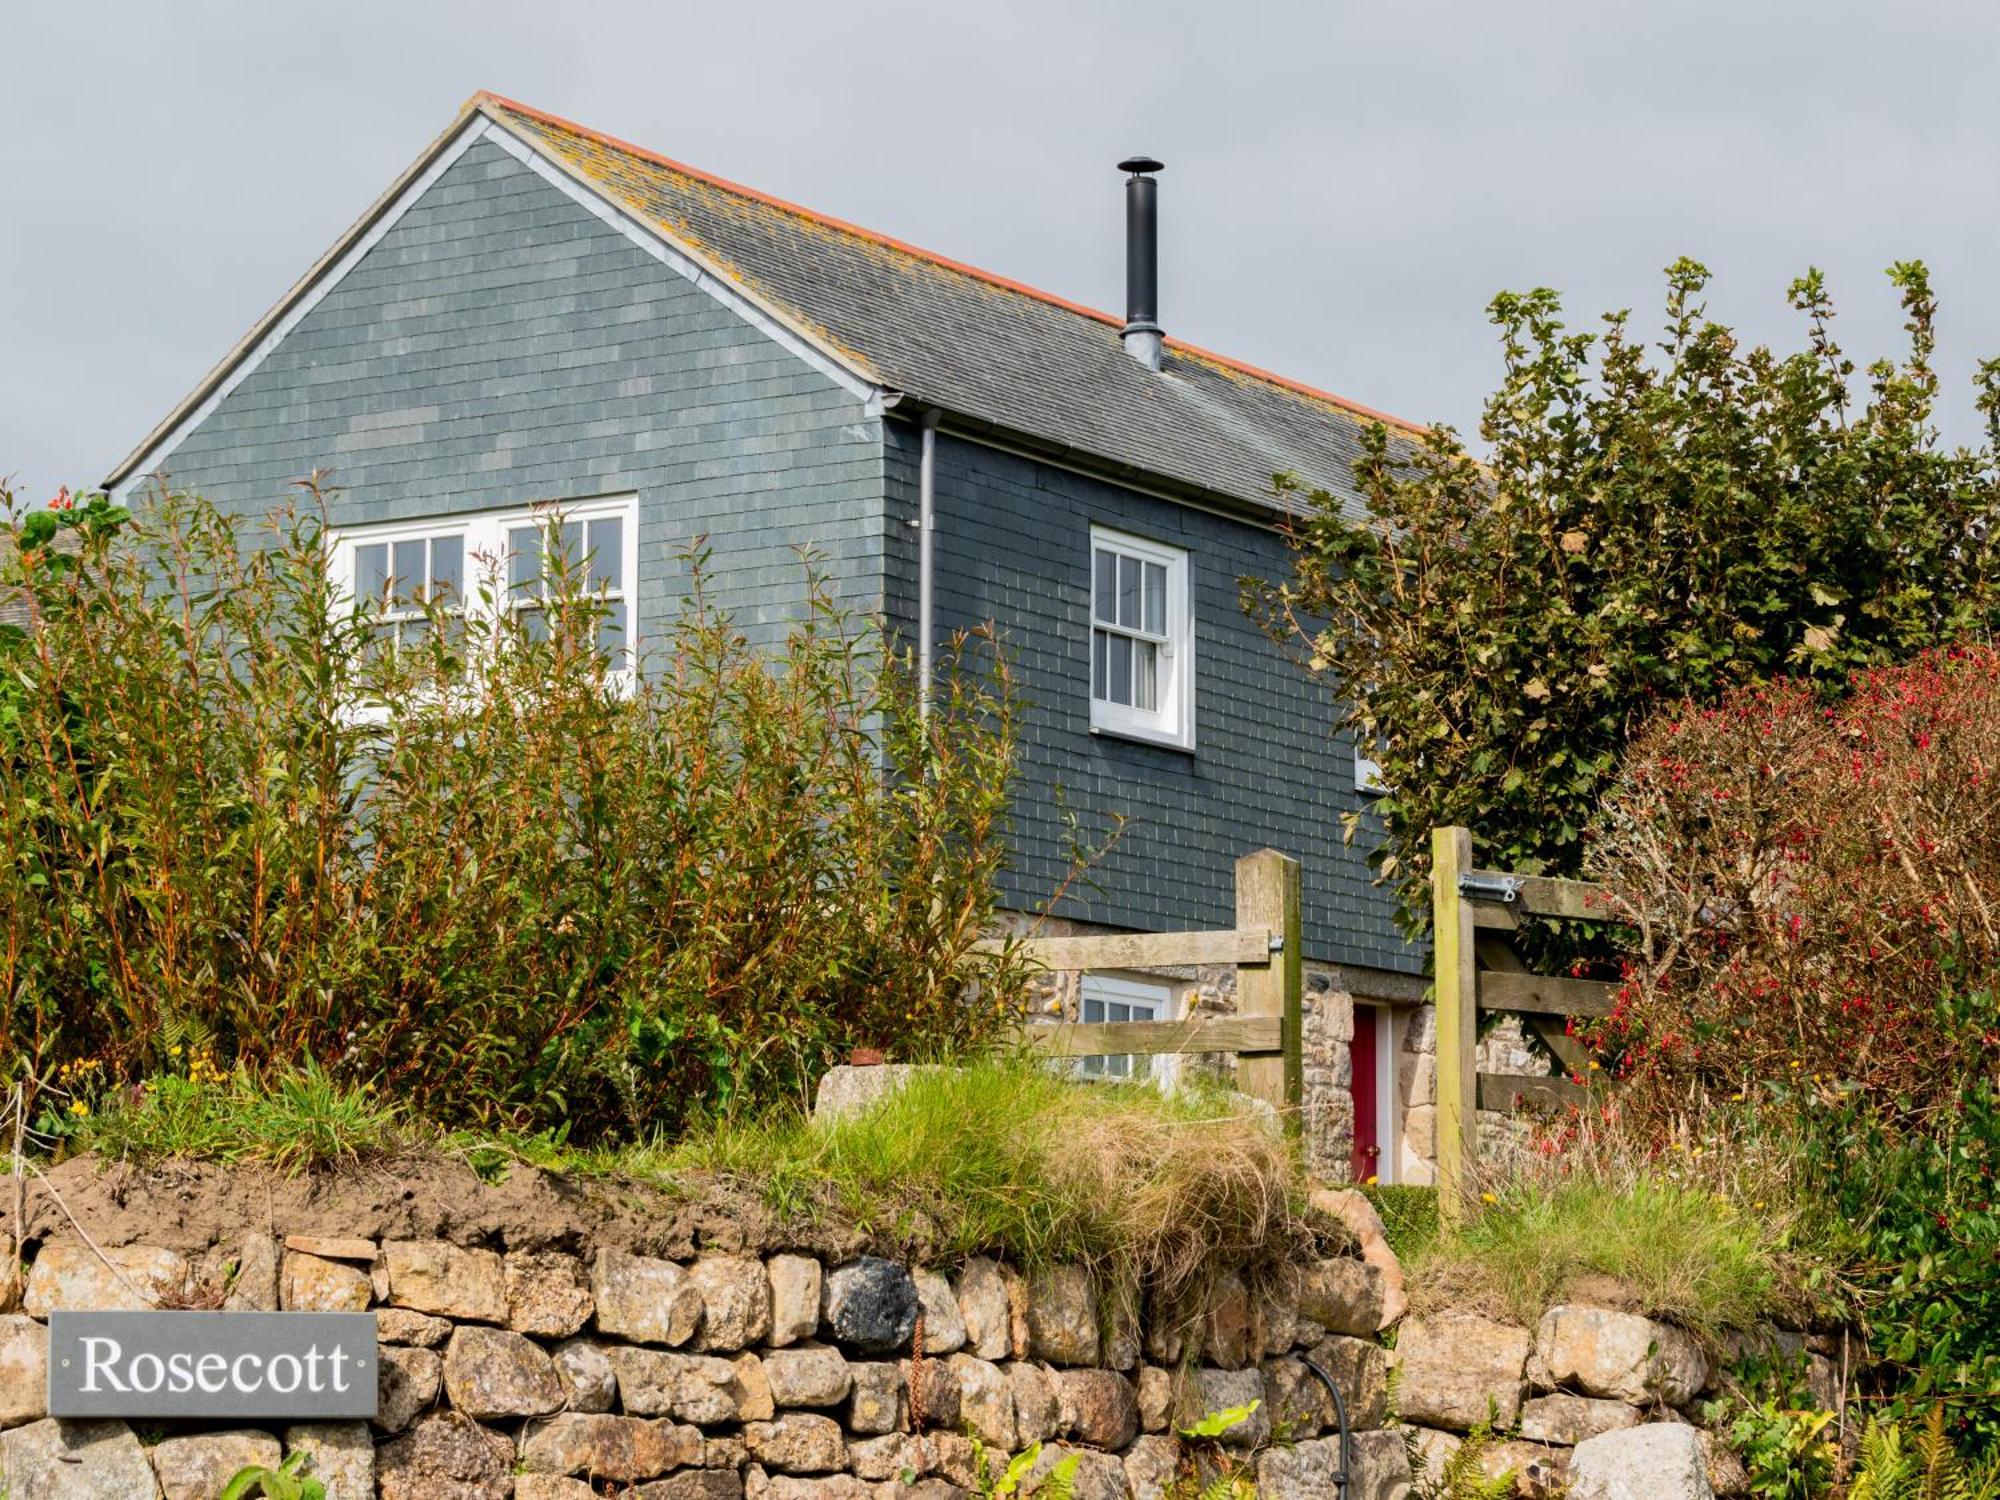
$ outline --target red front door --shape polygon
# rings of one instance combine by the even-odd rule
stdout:
[[[1351,1091],[1354,1113],[1353,1147],[1351,1169],[1354,1181],[1364,1183],[1379,1175],[1381,1145],[1379,1125],[1378,1046],[1381,1015],[1377,1007],[1357,1003],[1353,1010],[1353,1038],[1350,1044],[1352,1071]]]

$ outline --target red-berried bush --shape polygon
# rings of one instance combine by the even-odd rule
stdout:
[[[1993,1005],[2000,955],[2000,650],[1978,647],[1933,651],[1901,666],[1859,672],[1837,703],[1812,686],[1781,682],[1659,720],[1637,740],[1600,821],[1591,863],[1639,934],[1613,1014],[1593,1038],[1636,1106],[1681,1110],[1740,1095],[1837,1096],[1907,1119],[1954,1107],[1963,1083],[2000,1067],[2000,1031]]]

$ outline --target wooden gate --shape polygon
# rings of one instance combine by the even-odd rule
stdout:
[[[1478,1110],[1512,1112],[1523,1099],[1558,1105],[1580,1100],[1584,1091],[1568,1077],[1529,1077],[1477,1072],[1478,1025],[1481,1012],[1516,1013],[1572,1076],[1586,1073],[1588,1060],[1563,1023],[1570,1018],[1597,1018],[1610,1014],[1616,986],[1598,981],[1544,976],[1530,972],[1509,939],[1524,917],[1609,921],[1603,887],[1579,881],[1478,870],[1471,866],[1471,832],[1464,827],[1442,826],[1432,830],[1432,891],[1436,1022],[1436,1159],[1441,1213],[1450,1220],[1462,1216],[1478,1165]]]
[[[1236,927],[1223,930],[1015,939],[1012,945],[1040,968],[1055,972],[1156,969],[1189,966],[1234,965],[1236,972],[1236,1014],[1167,1021],[1037,1024],[1029,1028],[1029,1039],[1051,1056],[1234,1054],[1238,1090],[1271,1103],[1291,1130],[1297,1128],[1303,1093],[1301,867],[1297,860],[1268,848],[1236,861]]]

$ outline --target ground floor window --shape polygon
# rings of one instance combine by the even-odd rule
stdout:
[[[1081,978],[1078,1019],[1083,1024],[1175,1020],[1175,987],[1167,981],[1094,973]],[[1169,1058],[1142,1055],[1087,1056],[1078,1060],[1078,1071],[1083,1077],[1106,1080],[1152,1079],[1164,1077]]]

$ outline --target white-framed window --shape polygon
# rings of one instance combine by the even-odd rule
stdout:
[[[1081,978],[1077,1018],[1082,1025],[1115,1022],[1171,1021],[1177,1018],[1175,987],[1170,981],[1090,972]],[[1113,1081],[1168,1079],[1172,1058],[1153,1055],[1108,1055],[1077,1058],[1077,1073],[1084,1078]]]
[[[1357,745],[1354,751],[1354,783],[1357,792],[1365,795],[1378,796],[1386,792],[1388,787],[1379,764],[1363,752]]]
[[[496,608],[512,609],[532,633],[540,626],[548,590],[549,560],[545,555],[550,523],[560,516],[560,551],[572,567],[585,569],[585,587],[602,597],[605,611],[598,625],[599,644],[620,671],[630,670],[636,649],[636,497],[628,495],[334,529],[329,539],[334,582],[350,600],[373,600],[382,611],[376,634],[388,644],[403,645],[428,626],[422,607],[433,600],[451,618]]]
[[[1190,750],[1194,749],[1193,638],[1187,552],[1096,525],[1091,528],[1091,729]]]

